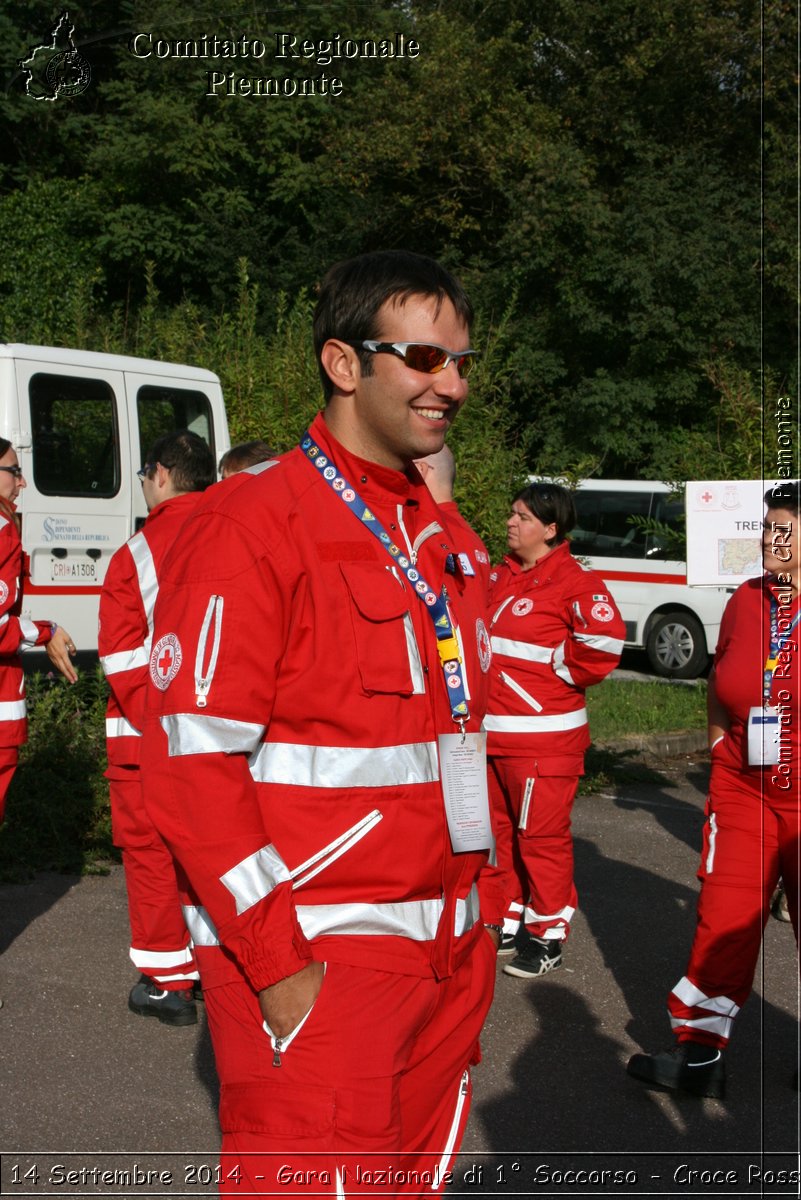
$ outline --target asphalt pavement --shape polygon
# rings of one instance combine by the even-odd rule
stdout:
[[[670,1044],[665,996],[685,967],[694,921],[697,861],[708,767],[704,752],[686,752],[656,760],[629,748],[619,751],[608,790],[578,799],[573,814],[580,909],[560,969],[539,980],[521,981],[498,972],[496,997],[483,1037],[484,1061],[475,1069],[473,1114],[454,1178],[452,1194],[529,1195],[798,1195],[799,1102],[790,1080],[798,1059],[798,980],[791,926],[769,920],[753,995],[741,1014],[729,1054],[729,1090],[725,1102],[648,1091],[625,1074],[626,1060],[637,1049],[659,1049]],[[215,1196],[216,1154],[219,1147],[213,1057],[204,1017],[195,1028],[169,1028],[129,1013],[125,999],[136,975],[127,957],[127,920],[122,870],[114,867],[107,876],[40,876],[30,884],[0,886],[0,1096],[0,1196]]]

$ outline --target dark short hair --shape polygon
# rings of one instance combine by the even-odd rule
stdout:
[[[549,546],[558,545],[565,541],[567,535],[576,524],[577,516],[572,493],[561,485],[551,483],[540,482],[530,484],[515,496],[515,501],[521,501],[545,525],[556,524],[556,537],[546,540]]]
[[[792,513],[797,518],[801,515],[799,499],[799,481],[790,481],[777,484],[765,492],[764,501],[768,509],[782,509]]]
[[[8,450],[12,448],[12,443],[8,440],[4,438],[0,437],[0,458],[4,457]]]
[[[224,453],[219,462],[219,471],[221,475],[225,470],[234,473],[276,457],[276,452],[264,440],[256,439],[232,447]]]
[[[458,317],[470,328],[473,318],[473,308],[460,282],[433,259],[409,251],[390,250],[367,253],[338,263],[329,270],[322,282],[313,320],[314,346],[326,401],[332,396],[333,386],[321,363],[321,350],[331,337],[351,343],[376,338],[379,333],[377,321],[379,311],[386,302],[393,299],[401,304],[413,296],[436,297],[438,309],[446,299],[451,301]],[[361,349],[358,355],[364,375],[372,374],[372,354]]]
[[[154,465],[159,463],[171,472],[171,482],[175,490],[182,493],[206,490],[216,479],[215,463],[210,447],[200,436],[189,430],[183,429],[164,435],[154,442],[148,451],[147,463]]]

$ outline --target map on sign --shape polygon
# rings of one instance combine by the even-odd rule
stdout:
[[[687,582],[692,585],[721,586],[735,586],[762,573],[761,546],[762,522],[765,509],[763,495],[773,481],[748,480],[744,481],[691,481],[686,484]]]

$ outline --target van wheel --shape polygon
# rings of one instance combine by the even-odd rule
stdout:
[[[692,615],[681,612],[668,612],[657,617],[651,626],[646,645],[646,651],[651,665],[656,674],[667,678],[686,679],[697,678],[705,666],[708,657],[704,632],[700,622]]]

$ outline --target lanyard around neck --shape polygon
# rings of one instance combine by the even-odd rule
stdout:
[[[780,654],[801,618],[801,608],[796,614],[788,628],[780,635],[778,627],[778,603],[775,597],[771,592],[770,597],[770,645],[768,658],[765,664],[763,679],[763,699],[765,706],[769,705],[772,688],[773,676],[778,664]]]
[[[444,586],[438,595],[391,537],[332,460],[314,441],[307,430],[300,442],[300,450],[324,481],[353,514],[380,543],[393,562],[403,573],[431,619],[436,636],[437,648],[453,720],[464,729],[464,723],[470,718],[463,676],[464,668],[455,629],[451,620]]]

